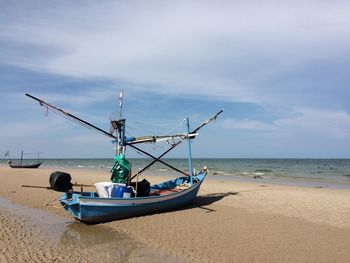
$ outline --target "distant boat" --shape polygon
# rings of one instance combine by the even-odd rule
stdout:
[[[12,162],[9,163],[9,166],[12,168],[38,168],[43,162],[43,161],[41,162],[27,165],[19,164],[12,164]]]
[[[38,158],[37,162],[29,164],[24,164],[23,161],[23,149],[21,152],[21,158],[19,163],[15,163],[10,159],[8,163],[11,168],[38,168],[44,161],[42,160],[41,162],[39,159],[39,155],[40,153],[38,151]],[[8,151],[6,154],[7,155],[9,155]]]

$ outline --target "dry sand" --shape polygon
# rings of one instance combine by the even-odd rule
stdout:
[[[21,184],[43,185],[47,187],[49,174],[55,170],[47,168],[33,169],[12,169],[6,166],[0,166],[0,262],[94,262],[98,260],[105,262],[292,262],[350,262],[350,191],[324,188],[315,188],[295,187],[231,181],[215,180],[209,176],[203,184],[200,192],[193,206],[177,211],[134,218],[96,225],[88,226],[73,219],[55,202],[61,193],[40,189],[20,188]],[[100,181],[108,181],[109,173],[103,172],[71,169],[66,171],[72,174],[73,181],[89,184]],[[147,177],[153,183],[161,181],[162,177]]]

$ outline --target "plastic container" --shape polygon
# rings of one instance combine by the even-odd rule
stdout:
[[[111,185],[110,186],[108,190],[109,192],[109,197],[113,198],[118,197],[119,197],[118,194],[118,189],[124,187],[126,187],[126,184],[118,183],[114,183]]]
[[[106,182],[98,182],[100,183],[95,183],[95,186],[99,196],[100,197],[106,198],[117,197],[117,189],[120,187],[126,187],[126,185],[125,184]]]
[[[133,187],[129,186],[127,187],[118,187],[116,194],[116,197],[123,198],[127,198],[134,197],[134,192]]]

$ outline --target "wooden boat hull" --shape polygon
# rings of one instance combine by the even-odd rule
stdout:
[[[12,168],[37,168],[43,163],[41,162],[38,163],[26,165],[16,164],[10,164],[8,165]]]
[[[194,182],[192,186],[186,189],[176,192],[155,196],[124,198],[101,198],[94,192],[86,192],[82,194],[77,192],[67,193],[60,198],[60,202],[65,209],[77,219],[87,223],[97,223],[115,220],[156,213],[164,212],[181,208],[193,202],[197,195],[201,185],[207,173],[201,173],[193,178]],[[151,190],[164,189],[170,184],[179,184],[182,182],[189,182],[189,177],[180,177],[180,178],[159,184],[151,187]]]

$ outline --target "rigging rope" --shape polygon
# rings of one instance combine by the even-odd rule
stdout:
[[[150,122],[145,121],[141,123],[142,122],[130,122],[126,123],[127,129],[127,130],[138,131],[142,131],[144,135],[144,133],[156,134],[160,134],[161,133],[166,135],[173,131],[178,130],[184,122],[183,118],[181,121],[176,121],[175,125],[172,126],[175,126],[169,129],[170,124],[174,124],[175,120],[169,121],[158,121]]]
[[[71,117],[65,113],[64,113],[59,110],[57,110],[53,108],[49,107],[45,105],[43,105],[45,108],[45,112],[48,112],[48,110],[62,117],[63,117],[72,122],[78,124],[91,130],[97,131],[96,130],[95,128],[90,126],[91,125],[85,124],[85,123],[75,119],[72,117]],[[45,115],[46,116],[49,114]]]

